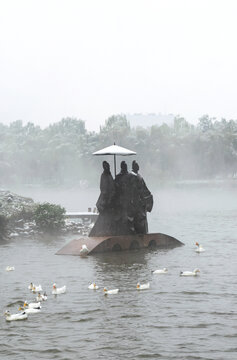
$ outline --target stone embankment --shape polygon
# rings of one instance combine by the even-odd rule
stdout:
[[[34,217],[34,212],[37,206],[37,204],[30,198],[20,196],[9,191],[0,190],[0,238],[5,238],[39,237],[45,234],[36,224]],[[88,235],[93,224],[89,221],[83,221],[79,219],[67,219],[65,215],[65,225],[61,228],[59,233],[63,235],[70,234],[84,235]]]

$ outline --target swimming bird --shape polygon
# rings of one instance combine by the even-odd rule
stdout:
[[[167,268],[162,268],[164,269],[158,269],[154,271],[151,272],[154,274],[165,274],[169,271],[168,270]]]
[[[83,244],[80,251],[80,256],[87,256],[87,255],[89,252],[89,250],[85,244]]]
[[[144,284],[137,283],[137,287],[136,285],[137,290],[145,290],[150,288],[150,283],[149,282]]]
[[[198,253],[206,251],[205,250],[202,245],[200,245],[197,241],[196,244],[197,248],[194,250]]]
[[[95,284],[97,283],[91,283],[88,287],[88,289],[91,289],[96,290],[100,288]]]
[[[5,270],[9,272],[10,271],[14,271],[15,269],[15,267],[13,266],[7,266]]]
[[[42,301],[46,301],[47,299],[47,295],[45,291],[44,294],[42,294],[39,292],[36,298],[36,301],[41,302]]]
[[[36,286],[38,285],[33,285],[32,290],[32,292],[36,293],[34,292],[38,292],[42,291],[42,289],[41,285]]]
[[[64,285],[63,287],[59,288],[58,289],[55,282],[53,285],[52,295],[53,293],[53,295],[62,294],[66,292],[66,286]]]
[[[27,319],[27,315],[25,311],[20,313],[15,314],[11,314],[9,310],[7,310],[4,314],[6,318],[6,321],[10,321],[21,320]]]
[[[32,290],[34,286],[35,285],[31,282],[29,286],[28,287],[29,290]]]
[[[31,314],[38,313],[41,311],[40,308],[33,308],[31,307],[27,308],[19,307],[19,311],[21,310],[25,310],[23,311],[27,314]]]
[[[193,272],[191,271],[186,271],[182,272],[181,270],[180,275],[181,276],[197,276],[198,274],[199,272],[200,274],[200,270],[196,268],[195,270],[194,268]]]
[[[104,291],[103,289],[104,293],[104,295],[111,294],[117,294],[119,291],[119,289],[115,289],[109,290],[108,289],[104,287]]]
[[[32,303],[28,303],[27,301],[25,301],[23,307],[26,308],[41,309],[41,304],[40,302],[34,303],[36,302]]]

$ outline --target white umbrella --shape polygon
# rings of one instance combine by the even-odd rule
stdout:
[[[113,155],[114,157],[114,167],[115,177],[116,175],[116,155],[124,156],[135,155],[136,155],[136,152],[132,151],[114,144],[115,145],[110,146],[100,150],[93,153],[93,155]]]

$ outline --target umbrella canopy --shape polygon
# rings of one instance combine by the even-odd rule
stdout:
[[[114,157],[114,167],[115,177],[116,175],[116,155],[124,156],[135,155],[136,155],[136,152],[132,151],[114,144],[110,146],[100,150],[93,153],[93,155],[113,155]]]
[[[93,155],[119,155],[123,156],[132,155],[136,155],[136,152],[132,151],[114,144],[115,145],[110,146],[98,151],[94,152]]]

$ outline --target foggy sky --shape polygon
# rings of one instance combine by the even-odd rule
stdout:
[[[30,121],[45,127],[50,123],[60,121],[62,117],[71,116],[86,120],[86,128],[97,130],[99,125],[112,114],[142,112],[169,113],[180,114],[194,124],[200,116],[207,113],[211,116],[237,119],[236,80],[237,49],[236,44],[237,25],[236,18],[237,2],[230,0],[81,0],[0,0],[0,122],[7,124],[20,118],[26,123]]]

